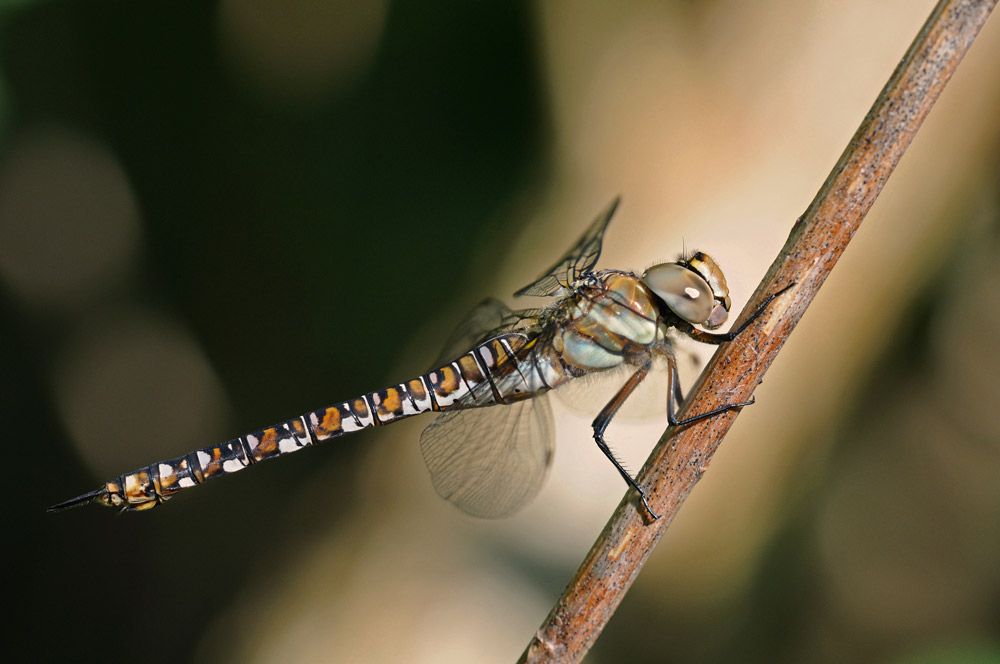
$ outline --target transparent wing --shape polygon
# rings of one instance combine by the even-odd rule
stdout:
[[[628,364],[576,378],[556,388],[553,392],[562,405],[578,413],[595,417],[606,404],[615,396],[636,369]],[[614,418],[625,420],[643,420],[659,417],[665,417],[669,366],[665,359],[657,358],[654,362],[650,373],[624,403]]]
[[[584,234],[567,252],[564,256],[541,275],[537,280],[515,292],[516,296],[528,295],[535,296],[550,296],[570,287],[572,283],[596,264],[601,252],[603,235],[620,201],[620,197],[616,197],[595,219]]]
[[[496,518],[510,515],[530,501],[538,492],[550,467],[554,451],[554,431],[551,408],[546,394],[536,398],[498,406],[447,411],[434,420],[423,432],[420,439],[421,450],[435,488],[441,496],[471,515],[484,518]]]
[[[475,307],[449,337],[433,366],[435,368],[453,360],[472,349],[476,345],[500,334],[517,329],[529,332],[537,326],[539,318],[544,314],[544,309],[528,309],[513,311],[502,302],[494,298],[487,298]]]

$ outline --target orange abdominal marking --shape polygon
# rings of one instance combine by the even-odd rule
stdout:
[[[467,354],[461,357],[458,361],[462,374],[469,382],[478,382],[484,379],[475,360],[472,356]]]
[[[318,428],[320,433],[325,436],[338,432],[341,428],[341,415],[338,407],[331,407],[326,410],[322,420]]]
[[[413,399],[417,401],[422,401],[426,399],[427,395],[422,381],[418,379],[413,379],[408,382],[409,391]]]
[[[455,391],[459,388],[458,377],[452,366],[447,366],[440,370],[443,379],[441,385],[441,389],[446,393],[450,393]]]
[[[255,456],[260,456],[272,453],[276,451],[278,446],[278,434],[276,428],[270,428],[265,430],[255,451]]]
[[[385,398],[382,405],[385,410],[389,412],[394,412],[400,409],[401,405],[399,391],[395,388],[389,388],[385,390]]]

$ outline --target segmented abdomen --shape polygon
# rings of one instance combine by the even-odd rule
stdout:
[[[207,480],[240,471],[248,466],[370,427],[384,425],[422,412],[485,406],[527,398],[553,387],[543,374],[550,373],[536,368],[540,364],[517,354],[533,342],[522,333],[503,334],[480,345],[451,363],[408,381],[363,395],[223,443],[192,452],[179,458],[158,462],[109,482],[93,497],[104,504],[130,510],[150,509],[182,490],[195,486]]]

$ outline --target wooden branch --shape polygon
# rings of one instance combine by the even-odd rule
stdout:
[[[734,341],[720,347],[700,377],[680,417],[703,412],[726,404],[747,400],[848,244],[923,121],[996,4],[996,0],[941,0],[911,45],[808,209],[794,224],[789,237],[739,319],[756,310],[765,297],[792,283],[797,284],[770,304],[769,310]],[[667,429],[637,478],[660,519],[650,524],[633,491],[627,493],[559,600],[522,655],[520,662],[579,662],[594,643],[706,467],[736,416],[728,413],[680,430]]]

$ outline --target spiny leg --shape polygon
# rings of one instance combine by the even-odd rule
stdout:
[[[669,383],[668,387],[673,393],[673,398],[677,408],[680,408],[683,404],[685,399],[681,385],[678,372],[674,370],[675,366],[675,359],[671,348],[667,345],[666,351],[669,356],[668,360],[669,364],[669,375],[668,379]]]
[[[686,335],[700,342],[717,345],[734,339],[741,333],[764,312],[773,300],[797,284],[793,282],[768,297],[752,315],[737,328],[726,333],[713,333],[700,330],[687,322],[677,325],[677,329]]]
[[[628,397],[632,394],[649,372],[650,368],[650,362],[642,366],[630,377],[619,391],[601,411],[592,423],[594,434],[594,439],[599,448],[612,463],[629,486],[636,490],[643,506],[653,520],[657,520],[660,516],[654,512],[649,505],[643,490],[616,458],[604,439],[604,434],[611,421]]]
[[[682,419],[677,419],[676,413],[679,407],[677,404],[675,386],[679,385],[676,362],[672,354],[666,353],[668,364],[668,392],[667,415],[669,424],[674,427],[682,427],[703,420],[708,419],[725,412],[732,410],[736,410],[754,403],[753,397],[748,401],[725,405],[703,413]]]

